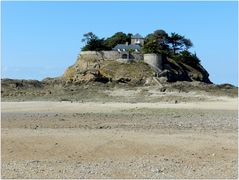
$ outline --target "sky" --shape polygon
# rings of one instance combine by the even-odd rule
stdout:
[[[236,1],[219,2],[211,1],[192,2],[188,1],[182,2],[165,1],[151,2],[98,2],[62,1],[58,2],[54,1],[22,2],[6,1],[1,3],[1,36],[2,40],[1,47],[1,74],[2,78],[28,79],[36,79],[41,80],[46,77],[54,77],[62,75],[67,67],[74,64],[79,53],[84,44],[81,41],[84,33],[92,32],[101,38],[111,36],[116,32],[134,33],[139,33],[144,36],[158,29],[163,29],[168,33],[175,32],[185,36],[193,41],[194,47],[189,50],[196,53],[201,60],[201,63],[209,73],[210,80],[216,84],[227,83],[238,85],[238,7]]]

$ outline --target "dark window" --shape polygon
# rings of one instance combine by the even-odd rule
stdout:
[[[127,54],[123,54],[122,57],[122,59],[128,59],[128,55]]]

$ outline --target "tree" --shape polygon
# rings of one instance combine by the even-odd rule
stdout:
[[[176,51],[180,50],[182,46],[182,42],[183,36],[180,35],[176,33],[171,33],[170,40],[169,41],[172,45],[174,55],[175,53],[176,55]]]
[[[153,34],[158,41],[159,43],[164,45],[168,44],[169,36],[168,38],[168,34],[163,30],[162,29],[154,31],[154,33]]]
[[[105,45],[109,48],[107,49],[111,49],[113,48],[118,44],[125,44],[126,42],[130,43],[130,39],[132,38],[130,38],[132,34],[130,34],[126,35],[126,34],[122,32],[118,32],[116,33],[112,36],[108,38],[105,41]]]
[[[86,44],[82,49],[82,51],[98,51],[105,50],[107,49],[106,45],[105,47],[104,38],[100,39],[94,34],[92,32],[88,32],[90,33],[87,33],[83,35],[85,37],[82,40],[82,42],[86,42]]]
[[[185,45],[185,50],[187,50],[193,46],[193,44],[190,39],[188,39],[184,38],[183,41],[184,47]]]
[[[193,45],[190,39],[186,39],[185,37],[180,35],[176,33],[171,33],[171,36],[169,38],[169,43],[171,44],[173,51],[173,52],[175,55],[178,51],[187,50],[193,46]]]
[[[161,53],[161,51],[160,44],[156,41],[158,40],[152,39],[148,39],[146,43],[144,45],[142,49],[143,52],[146,53]]]
[[[199,64],[200,63],[200,59],[197,57],[196,53],[192,53],[187,50],[184,50],[182,51],[178,54],[175,56],[177,60],[181,61],[191,66],[195,66]]]
[[[152,33],[147,35],[145,39],[145,43],[143,47],[143,52],[148,53],[155,53],[168,54],[169,52],[168,38],[168,34],[163,30],[159,29],[161,30],[157,30]]]
[[[86,45],[89,41],[98,39],[98,37],[94,34],[91,32],[89,32],[83,35],[84,39],[83,37],[82,42],[86,42]]]
[[[127,36],[127,41],[130,45],[131,41],[131,38],[133,34],[132,33],[128,33]]]

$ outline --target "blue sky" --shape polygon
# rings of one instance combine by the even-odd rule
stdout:
[[[81,40],[84,33],[92,31],[100,37],[107,37],[112,35],[116,32],[122,31],[126,33],[139,33],[145,36],[157,29],[163,29],[169,33],[174,32],[184,35],[192,40],[194,46],[191,51],[196,52],[201,61],[202,65],[206,68],[210,75],[210,79],[215,83],[231,83],[237,86],[238,62],[238,45],[237,2],[192,2],[188,1],[184,2],[165,2],[161,1],[157,2],[82,2],[78,1],[72,2],[11,2],[1,2],[2,8],[2,77],[6,78],[29,79],[36,79],[40,80],[46,77],[53,77],[62,75],[65,69],[75,62],[82,46]]]

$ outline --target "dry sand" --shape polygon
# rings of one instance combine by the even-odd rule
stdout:
[[[2,178],[120,178],[237,178],[238,155],[237,150],[237,98],[220,98],[214,101],[179,103],[117,103],[111,102],[107,103],[91,102],[86,103],[56,102],[2,102]]]
[[[41,101],[37,102],[32,101],[28,102],[2,102],[2,112],[63,112],[67,113],[82,112],[90,112],[94,113],[105,112],[110,112],[122,110],[128,110],[137,108],[160,109],[164,108],[183,109],[200,109],[223,110],[237,110],[237,102],[238,104],[237,98],[228,98],[224,97],[219,100],[199,102],[175,103],[167,103],[163,102],[153,103],[128,103],[116,102],[118,103],[112,102],[105,103],[95,102],[91,102],[81,103],[65,101],[66,102],[51,102]]]

